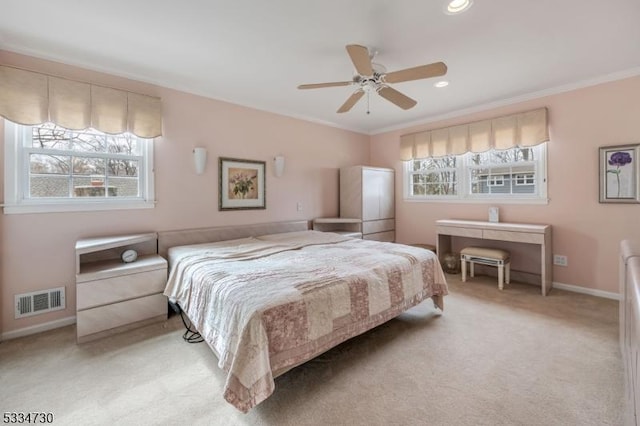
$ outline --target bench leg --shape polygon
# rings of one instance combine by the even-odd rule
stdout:
[[[462,282],[466,282],[466,263],[467,263],[464,257],[462,257],[461,260],[461,268],[462,278]]]
[[[475,276],[474,271],[474,262],[472,261],[468,262],[470,263],[470,276],[473,277]]]
[[[504,265],[498,265],[498,284],[499,290],[503,290],[504,284]]]
[[[509,284],[510,282],[510,263],[507,263],[506,266],[505,276],[505,280],[506,284]]]

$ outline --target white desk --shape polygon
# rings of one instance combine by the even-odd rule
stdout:
[[[540,245],[541,265],[541,295],[546,296],[552,287],[552,256],[551,225],[493,222],[458,220],[437,220],[437,252],[441,262],[444,255],[451,251],[452,236],[503,241]]]

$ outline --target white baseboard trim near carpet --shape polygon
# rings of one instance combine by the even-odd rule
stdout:
[[[45,323],[27,327],[20,329],[3,333],[2,332],[1,341],[9,340],[34,334],[66,326],[71,325],[76,323],[76,315],[71,317],[63,318]]]
[[[620,294],[596,289],[587,288],[579,286],[552,281],[552,288],[578,293],[586,294],[599,297],[616,300],[621,300]],[[511,273],[511,277],[512,281],[540,286],[540,275],[522,271],[512,270]],[[476,270],[483,274],[497,278],[497,268],[483,265],[477,265]]]
[[[557,282],[554,281],[552,287],[558,289],[573,292],[591,295],[604,298],[615,300],[621,300],[621,296],[617,293],[609,292],[601,290],[588,288]]]

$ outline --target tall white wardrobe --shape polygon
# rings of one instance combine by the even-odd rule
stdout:
[[[395,210],[394,187],[394,170],[392,169],[363,166],[353,166],[340,168],[340,217],[362,219],[362,238],[366,239],[391,242],[395,241]]]

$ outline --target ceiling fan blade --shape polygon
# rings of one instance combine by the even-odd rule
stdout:
[[[343,113],[349,111],[358,101],[364,94],[364,92],[365,91],[359,90],[355,92],[354,92],[346,101],[337,111],[337,113]]]
[[[298,89],[311,89],[328,87],[347,86],[354,83],[352,82],[354,81],[344,81],[342,82],[318,83],[316,84],[306,84],[300,85],[299,84]]]
[[[346,49],[353,63],[358,74],[365,76],[369,76],[373,75],[373,70],[371,61],[367,47],[359,45],[351,44],[353,45],[347,45]]]
[[[411,108],[417,104],[417,102],[398,91],[388,86],[384,86],[377,91],[379,95],[403,109],[406,110]]]
[[[428,78],[445,75],[447,71],[447,67],[442,61],[430,64],[415,67],[388,73],[385,75],[384,80],[388,83],[396,83],[415,80]]]

